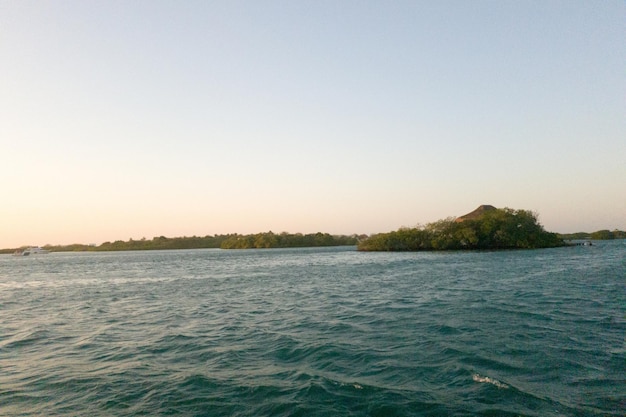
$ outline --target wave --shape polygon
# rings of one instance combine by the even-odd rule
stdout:
[[[165,415],[204,416],[500,416],[555,417],[565,415],[622,417],[625,404],[623,366],[626,356],[623,341],[626,322],[623,318],[623,280],[613,275],[595,276],[593,286],[583,277],[574,285],[566,270],[537,277],[528,271],[542,271],[546,263],[559,264],[570,251],[556,251],[423,255],[292,250],[272,252],[182,252],[160,253],[106,254],[107,265],[76,261],[86,257],[48,258],[57,266],[31,265],[31,270],[14,268],[0,284],[0,392],[0,415],[92,416]],[[13,283],[32,284],[26,290]]]

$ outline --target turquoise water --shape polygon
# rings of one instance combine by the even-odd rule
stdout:
[[[92,253],[58,253],[29,257],[0,256],[0,416],[462,416],[624,416],[626,412],[626,241],[613,241],[590,246],[527,251],[455,253],[361,253],[349,248],[250,250],[236,251],[210,250]]]

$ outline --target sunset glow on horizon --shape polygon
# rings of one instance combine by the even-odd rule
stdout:
[[[372,2],[179,2],[6,1],[0,14],[0,175],[4,178],[0,211],[0,249],[29,245],[92,243],[143,238],[264,232],[370,234],[462,215],[482,204],[536,211],[546,230],[564,233],[626,228],[626,71],[626,3],[622,2]]]

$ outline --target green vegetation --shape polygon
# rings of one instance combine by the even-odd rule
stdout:
[[[118,240],[113,242],[105,242],[98,246],[96,245],[75,244],[67,245],[45,245],[44,248],[53,252],[90,251],[121,251],[144,250],[186,249],[205,248],[219,248],[222,242],[232,235],[220,235],[210,236],[202,237],[184,237],[168,238],[163,236],[155,237],[151,240],[143,238],[139,240],[133,240],[132,238],[127,241]],[[2,251],[6,253],[14,252],[14,249]]]
[[[88,251],[115,251],[215,248],[230,249],[305,247],[340,246],[357,246],[360,251],[394,251],[502,249],[554,247],[566,245],[565,240],[602,240],[626,238],[626,232],[618,230],[600,230],[592,233],[582,232],[570,234],[557,234],[546,232],[538,222],[536,214],[527,210],[499,209],[482,206],[474,212],[456,219],[450,218],[415,228],[402,228],[396,231],[369,236],[337,236],[326,233],[304,234],[275,233],[271,232],[245,235],[235,234],[167,238],[163,236],[155,237],[151,240],[146,239],[122,241],[106,242],[98,246],[81,244],[63,245],[47,245],[43,247],[53,252]],[[20,248],[1,249],[0,254],[9,254]]]
[[[275,234],[271,232],[248,235],[231,234],[200,237],[184,237],[168,238],[163,236],[155,237],[151,240],[142,239],[136,240],[105,242],[98,246],[81,244],[61,245],[47,245],[43,247],[53,252],[88,251],[120,251],[143,250],[187,249],[210,248],[234,249],[257,248],[313,247],[322,246],[346,246],[357,245],[357,236],[335,236],[325,233],[305,234],[289,234],[285,232],[279,234]],[[20,248],[0,250],[0,253],[9,254]]]
[[[431,223],[425,226],[410,228],[402,228],[396,231],[374,235],[358,243],[358,249],[362,251],[417,251],[450,250],[505,249],[526,249],[565,246],[565,242],[554,233],[546,232],[538,222],[536,214],[528,210],[498,209],[494,208],[483,212],[480,216],[466,219],[458,219],[450,218]]]
[[[334,236],[327,233],[303,234],[300,233],[294,234],[283,233],[277,234],[270,232],[251,235],[233,235],[221,243],[221,249],[239,249],[262,248],[312,247],[335,246],[350,246],[358,244],[356,236]]]

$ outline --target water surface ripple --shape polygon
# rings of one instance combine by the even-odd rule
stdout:
[[[253,250],[232,251],[212,250],[99,253],[62,253],[20,258],[0,255],[0,415],[15,416],[330,416],[624,416],[626,412],[626,241],[613,241],[591,246],[528,251],[425,253],[360,253],[351,248]]]

